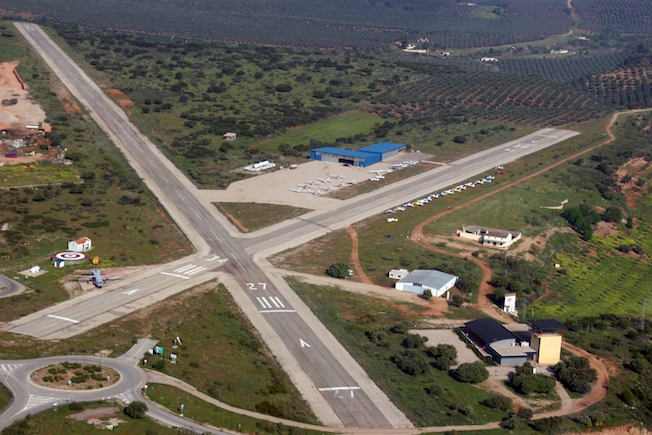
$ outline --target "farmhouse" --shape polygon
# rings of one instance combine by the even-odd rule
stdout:
[[[386,142],[379,143],[368,145],[357,150],[350,150],[333,147],[324,147],[311,150],[311,160],[317,160],[338,163],[348,164],[352,166],[365,167],[392,157],[401,152],[406,150],[406,145]]]
[[[75,252],[82,252],[89,251],[92,247],[92,243],[90,238],[86,237],[82,237],[82,238],[68,242],[68,251]]]
[[[228,132],[224,134],[223,133],[223,137],[224,141],[230,142],[231,141],[235,141],[237,137],[237,134],[233,132]]]
[[[457,230],[457,235],[463,239],[476,241],[484,246],[500,249],[507,249],[521,238],[522,234],[519,232],[502,230],[478,226],[471,225],[469,226],[463,226],[461,230]]]
[[[454,286],[459,277],[435,270],[415,270],[402,278],[395,284],[395,288],[402,291],[406,291],[414,293],[422,294],[424,290],[430,290],[435,297],[439,297],[445,294],[449,299],[450,293],[450,289]]]

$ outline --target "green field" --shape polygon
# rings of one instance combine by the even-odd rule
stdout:
[[[413,376],[408,375],[399,370],[389,358],[405,349],[400,345],[405,335],[388,332],[389,327],[402,322],[414,323],[420,316],[421,307],[408,304],[399,304],[380,299],[345,292],[334,287],[323,287],[310,285],[291,279],[289,283],[297,293],[326,326],[361,365],[372,379],[406,415],[417,426],[432,425],[471,424],[499,420],[505,415],[483,406],[479,403],[493,394],[473,386],[455,381],[445,372],[429,367],[425,373]],[[370,341],[365,334],[370,331],[380,332],[384,337],[385,345],[378,345]],[[432,388],[438,393],[429,393],[425,390]]]
[[[225,202],[221,203],[215,203],[216,207],[231,221],[240,232],[251,232],[301,215],[311,211],[308,209],[277,204],[263,203],[255,203],[249,202],[245,203],[237,202]]]
[[[3,385],[5,384],[0,383],[0,412],[11,403],[12,397],[11,392]]]
[[[47,163],[35,164],[30,164],[34,168],[29,168],[23,165],[17,165],[0,167],[0,178],[3,188],[10,188],[49,184],[55,185],[58,184],[80,182],[80,177],[78,171],[72,166],[54,165]]]
[[[293,428],[233,413],[217,407],[172,386],[149,383],[147,391],[148,398],[162,405],[173,412],[179,413],[180,405],[184,403],[184,416],[199,422],[209,424],[215,427],[223,428],[245,433],[276,434],[294,434],[298,432],[309,434],[315,434],[319,432]]]
[[[70,416],[79,413],[79,410],[71,410],[66,404],[53,409],[48,410],[29,416],[23,420],[17,422],[2,431],[3,434],[51,434],[55,435],[98,434],[105,434],[107,429],[98,429],[84,420],[80,421],[73,420]],[[117,407],[118,411],[112,416],[120,419],[121,423],[112,429],[111,433],[120,435],[149,434],[171,435],[178,434],[178,430],[160,425],[148,417],[140,419],[132,419],[123,414],[121,405],[112,403],[101,402],[83,403],[83,410],[87,410]]]
[[[333,115],[321,120],[303,125],[289,128],[283,133],[273,135],[260,141],[254,143],[253,146],[265,153],[276,153],[281,144],[286,144],[292,147],[310,144],[311,141],[317,141],[326,144],[334,144],[340,139],[361,135],[366,136],[373,131],[375,126],[382,122],[382,118],[377,115],[358,109],[354,109],[339,114]],[[363,142],[357,145],[364,145]]]
[[[270,353],[224,287],[209,283],[197,288],[186,291],[154,306],[134,313],[75,337],[55,342],[45,342],[7,333],[0,333],[0,359],[30,358],[66,354],[94,354],[102,350],[110,350],[113,358],[127,351],[139,338],[148,336],[158,339],[168,354],[171,350],[174,337],[181,336],[184,345],[173,351],[179,356],[177,364],[165,364],[162,372],[180,378],[203,392],[235,406],[253,410],[262,402],[268,402],[271,410],[286,418],[308,422],[316,422],[309,408],[278,363]],[[157,359],[150,357],[149,368]]]

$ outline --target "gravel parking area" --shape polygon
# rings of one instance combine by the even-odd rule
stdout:
[[[457,351],[457,365],[464,363],[470,363],[479,360],[472,350],[467,347],[454,331],[446,329],[426,329],[424,330],[409,330],[410,333],[421,335],[429,339],[428,340],[425,345],[428,346],[435,346],[439,344],[446,344],[453,345]]]

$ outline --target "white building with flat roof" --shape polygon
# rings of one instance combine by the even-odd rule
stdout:
[[[395,288],[399,290],[420,294],[426,289],[431,291],[434,297],[439,297],[445,294],[448,300],[450,294],[450,290],[456,283],[459,277],[435,270],[415,270],[402,278],[395,284]]]
[[[502,249],[507,249],[516,242],[521,239],[522,235],[520,232],[495,229],[472,225],[467,226],[463,226],[461,230],[457,230],[457,234],[460,238],[475,241],[487,247]]]
[[[406,269],[391,269],[388,274],[389,278],[399,280],[403,278],[409,274],[409,271]]]

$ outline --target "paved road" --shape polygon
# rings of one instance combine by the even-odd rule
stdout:
[[[340,345],[333,354],[298,311],[294,309],[241,246],[238,240],[232,238],[215,217],[216,211],[205,208],[193,194],[194,187],[157,149],[154,145],[131,124],[122,110],[36,25],[25,23],[16,26],[59,77],[124,153],[147,185],[157,196],[177,223],[203,255],[216,255],[229,260],[223,267],[247,291],[248,303],[257,307],[264,320],[252,320],[273,352],[285,360],[285,368],[313,408],[318,418],[326,424],[365,427],[391,427],[412,426],[408,419],[364,373],[343,365],[341,353],[347,353]],[[29,328],[22,328],[23,333],[37,332],[41,336],[48,333],[48,328],[57,327],[56,321],[67,322],[91,315],[101,316],[104,310],[116,309],[113,293],[103,293],[87,304],[68,307],[64,319],[43,316],[30,322]]]
[[[0,275],[0,298],[10,297],[21,293],[25,290],[25,286],[18,282],[14,280],[3,275]]]
[[[0,430],[23,418],[29,414],[34,414],[53,407],[66,405],[71,402],[83,402],[116,399],[126,404],[136,400],[144,401],[141,391],[146,382],[147,376],[144,370],[138,367],[138,362],[146,350],[154,346],[158,342],[148,339],[140,339],[129,351],[117,358],[105,358],[90,356],[79,356],[75,355],[26,360],[0,360],[0,379],[12,393],[13,400],[0,416]],[[98,364],[112,368],[120,373],[120,380],[112,386],[97,390],[85,391],[67,391],[43,387],[32,382],[29,377],[34,371],[49,365],[60,363],[65,361]],[[221,431],[212,429],[181,417],[160,406],[148,401],[148,416],[166,425],[190,430],[197,433],[206,433],[227,434]]]

